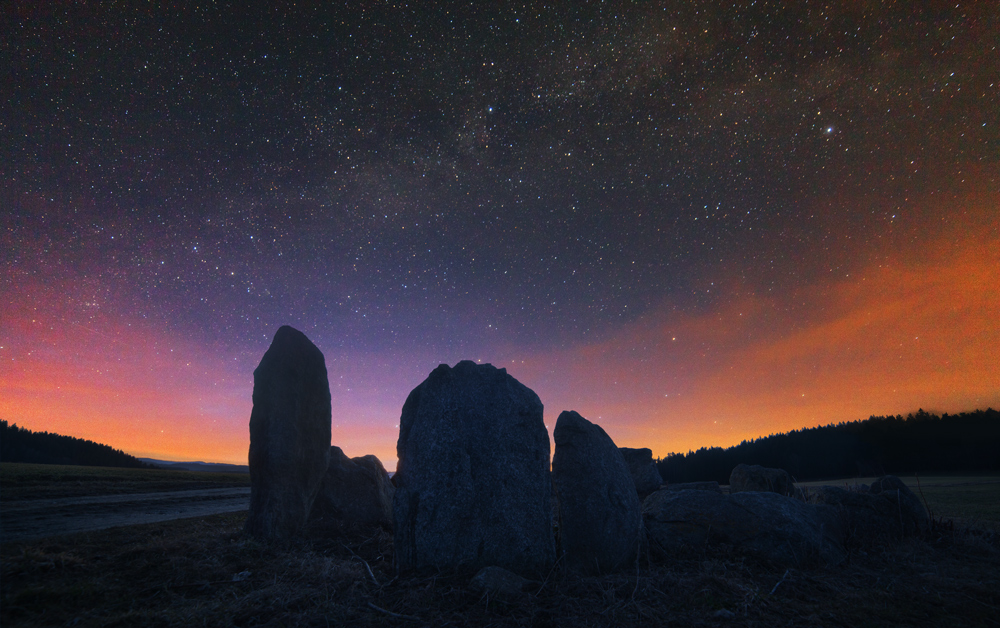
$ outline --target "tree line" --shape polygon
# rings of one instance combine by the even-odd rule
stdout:
[[[739,462],[786,469],[798,481],[873,476],[889,473],[897,475],[949,472],[1000,471],[1000,412],[990,409],[964,413],[935,415],[922,410],[905,416],[872,416],[866,420],[846,422],[770,435],[727,448],[712,447],[681,454],[670,454],[656,463],[665,482],[714,481],[727,485],[731,471]]]
[[[0,420],[0,461],[91,466],[146,468],[155,468],[132,456],[110,446],[83,439],[46,432],[36,432],[10,424],[5,420]]]

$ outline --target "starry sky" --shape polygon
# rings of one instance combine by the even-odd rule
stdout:
[[[365,2],[108,2],[19,3],[0,20],[0,417],[24,427],[96,440],[145,458],[246,463],[253,371],[280,325],[298,327],[325,353],[333,399],[333,441],[352,456],[374,453],[393,469],[400,408],[407,395],[436,365],[470,358],[501,367],[541,396],[549,429],[560,411],[572,409],[602,426],[620,446],[650,447],[656,456],[707,446],[728,446],[774,432],[917,410],[957,412],[1000,405],[1000,12],[994,2],[439,2]]]

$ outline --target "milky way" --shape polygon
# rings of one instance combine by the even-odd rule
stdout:
[[[4,313],[0,319],[0,417],[22,425],[93,438],[145,456],[245,460],[252,371],[278,326],[291,323],[325,352],[334,396],[334,440],[352,455],[374,452],[391,464],[401,400],[436,364],[474,358],[501,366],[541,395],[548,421],[566,408],[603,423],[621,445],[651,446],[657,455],[826,422],[914,410],[921,405],[954,412],[999,403],[1000,200],[1000,14],[992,3],[845,3],[611,2],[490,4],[364,2],[318,8],[281,3],[247,9],[244,4],[28,3],[0,26],[3,91],[0,137]]]

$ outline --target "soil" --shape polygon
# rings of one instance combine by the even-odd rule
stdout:
[[[0,535],[5,543],[35,539],[64,534],[100,530],[113,527],[158,522],[223,513],[248,510],[250,498],[250,487],[238,487],[172,491],[132,494],[104,495],[9,501],[4,501],[0,517]]]

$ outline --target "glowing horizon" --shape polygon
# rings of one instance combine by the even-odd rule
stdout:
[[[924,240],[919,258],[909,255],[877,260],[783,296],[733,293],[706,312],[678,313],[666,305],[595,342],[539,352],[523,347],[485,344],[470,355],[444,351],[441,359],[431,355],[336,352],[319,344],[326,357],[333,401],[333,442],[351,456],[375,453],[390,470],[394,468],[398,415],[407,394],[438,364],[472,359],[502,367],[542,398],[549,433],[559,412],[572,409],[604,427],[620,446],[649,447],[657,457],[712,446],[726,447],[769,434],[880,415],[906,414],[918,410],[953,413],[1000,406],[1000,310],[998,241],[988,233],[955,239],[953,230]],[[138,457],[246,464],[253,369],[271,340],[262,337],[257,352],[224,346],[204,347],[139,323],[97,313],[86,325],[73,321],[65,310],[35,306],[30,295],[73,293],[72,287],[26,285],[2,321],[10,333],[4,341],[5,368],[0,373],[0,416],[27,429],[54,432],[104,443]],[[973,215],[988,216],[990,198]]]

